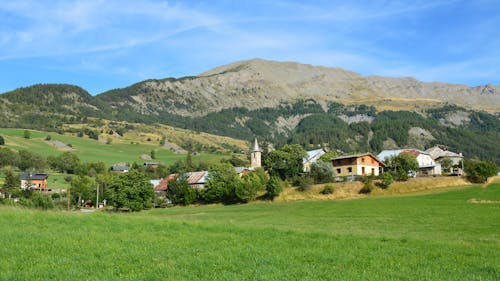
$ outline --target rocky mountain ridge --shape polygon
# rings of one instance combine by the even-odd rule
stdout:
[[[472,87],[464,85],[435,82],[429,83],[419,81],[413,78],[396,78],[377,76],[362,76],[356,73],[338,68],[330,68],[290,62],[280,62],[255,59],[218,67],[196,76],[177,79],[149,80],[121,89],[117,89],[100,94],[96,97],[106,101],[116,108],[128,106],[143,114],[160,114],[168,112],[184,116],[198,116],[228,108],[244,107],[252,110],[267,107],[275,107],[284,102],[312,99],[318,102],[336,102],[346,104],[361,104],[372,105],[381,109],[402,109],[430,108],[446,104],[455,104],[469,109],[500,112],[500,87],[491,85]]]

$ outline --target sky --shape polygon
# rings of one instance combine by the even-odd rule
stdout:
[[[94,95],[111,89],[125,87],[143,80],[196,75],[215,67],[237,61],[258,58],[281,61],[290,61],[332,67],[339,67],[366,75],[379,75],[397,77],[413,77],[426,82],[438,81],[473,86],[489,84],[500,85],[500,0],[440,1],[281,1],[229,1],[83,0],[51,1],[46,0],[0,0],[0,93],[39,83],[65,83],[79,85]]]

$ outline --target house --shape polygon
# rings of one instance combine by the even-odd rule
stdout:
[[[127,165],[123,164],[116,164],[111,167],[111,171],[116,172],[127,173],[130,169],[131,167]]]
[[[387,162],[389,158],[397,156],[401,154],[407,154],[411,155],[415,157],[419,165],[419,169],[416,175],[422,176],[441,175],[441,165],[435,162],[429,154],[423,151],[416,149],[400,149],[398,150],[385,150],[379,153],[377,156],[380,159],[382,159]]]
[[[154,169],[158,168],[158,166],[162,163],[158,162],[144,162],[143,164],[146,168],[150,168]]]
[[[239,166],[241,167],[234,167],[235,170],[237,174],[241,177],[245,175],[250,173],[253,169],[247,167],[243,167]]]
[[[196,188],[204,188],[206,181],[207,183],[209,172],[205,171],[199,171],[197,172],[192,172],[186,173],[182,176],[185,176],[188,183],[191,187]]]
[[[370,153],[365,153],[363,154],[351,155],[338,157],[331,159],[335,174],[337,177],[348,176],[356,176],[373,175],[377,176],[381,173],[384,166],[386,165],[376,157]]]
[[[312,151],[307,151],[307,155],[304,159],[303,157],[303,171],[306,172],[310,172],[311,164],[314,163],[319,160],[319,158],[325,154],[326,153],[325,149],[321,148],[322,149],[310,150]]]
[[[47,188],[47,184],[48,174],[41,173],[31,174],[24,173],[20,175],[21,187],[21,189],[26,190],[26,189],[43,190],[48,190]]]
[[[427,149],[425,152],[429,154],[434,160],[436,162],[442,165],[446,158],[451,160],[452,167],[451,171],[442,171],[445,172],[449,172],[453,174],[457,174],[460,175],[463,173],[461,163],[462,165],[463,157],[462,153],[457,153],[447,150],[449,149],[445,146],[434,146],[434,147]]]

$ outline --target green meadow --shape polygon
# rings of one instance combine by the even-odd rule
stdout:
[[[227,206],[217,205],[157,209],[136,213],[85,213],[54,211],[42,211],[0,207],[0,280],[500,280],[500,184],[496,183],[485,188],[477,186],[457,188],[430,194],[329,201],[308,201],[288,203],[257,203]]]
[[[44,140],[49,135],[54,140],[71,145],[73,149],[71,152],[78,156],[82,162],[94,162],[101,161],[110,166],[117,163],[123,162],[134,163],[132,162],[142,163],[141,155],[149,155],[152,150],[155,150],[156,159],[153,161],[160,161],[167,165],[174,163],[175,161],[185,159],[186,154],[177,154],[169,150],[156,145],[129,141],[125,140],[115,140],[110,144],[90,139],[86,136],[81,138],[68,135],[62,135],[55,133],[42,132],[30,130],[30,139],[23,138],[23,129],[8,129],[0,128],[0,134],[5,138],[5,147],[17,150],[26,150],[37,153],[43,156],[58,155],[65,151]],[[221,154],[200,153],[193,157],[194,161],[214,162],[229,156]]]

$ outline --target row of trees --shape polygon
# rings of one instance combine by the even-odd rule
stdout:
[[[204,189],[198,189],[190,187],[186,178],[182,175],[175,179],[169,182],[167,196],[173,204],[188,205],[195,202],[206,203],[221,203],[225,204],[246,203],[257,199],[257,197],[271,199],[279,195],[281,191],[281,185],[278,177],[273,176],[269,179],[263,169],[257,169],[240,177],[236,172],[233,166],[227,163],[221,163],[212,166],[209,170],[209,177]]]

